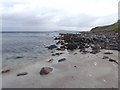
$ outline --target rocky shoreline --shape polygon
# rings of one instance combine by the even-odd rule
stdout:
[[[57,47],[56,45],[52,45],[47,49],[50,49],[57,48],[57,50],[62,50],[69,49],[67,50],[81,49],[79,50],[83,51],[87,48],[91,47],[93,50],[94,51],[99,52],[99,49],[115,50],[116,50],[120,51],[119,44],[120,44],[120,40],[119,37],[120,39],[119,33],[115,32],[100,32],[102,33],[98,32],[99,33],[91,32],[82,32],[80,33],[75,34],[69,33],[65,33],[67,34],[62,33],[58,34],[60,35],[54,38],[56,39],[53,40],[57,40],[59,41],[55,44],[60,45],[58,44],[62,45],[58,48]]]

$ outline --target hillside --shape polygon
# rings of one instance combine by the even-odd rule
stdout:
[[[120,27],[119,29],[120,25],[120,19],[119,21],[113,24],[104,26],[99,26],[92,29],[90,30],[93,32],[107,32],[105,31],[109,32],[116,31],[120,31]]]

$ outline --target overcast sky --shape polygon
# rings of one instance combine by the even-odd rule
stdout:
[[[2,15],[1,21],[2,19],[2,30],[22,31],[42,31],[47,30],[45,31],[52,30],[89,30],[95,26],[112,24],[118,20],[118,1],[120,0],[0,0],[0,15]]]

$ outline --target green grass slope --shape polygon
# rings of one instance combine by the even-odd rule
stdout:
[[[120,19],[119,21],[113,24],[104,26],[99,26],[92,29],[90,30],[93,32],[107,32],[120,31]]]

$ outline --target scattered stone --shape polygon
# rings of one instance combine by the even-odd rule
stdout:
[[[78,54],[76,53],[72,54],[74,55]]]
[[[54,53],[56,51],[51,51],[51,53]]]
[[[59,56],[61,54],[62,53],[57,53],[55,54]]]
[[[58,56],[64,53],[56,53],[51,55],[54,56],[58,55]]]
[[[52,54],[52,56],[55,56],[55,54]]]
[[[47,47],[47,48],[51,50],[55,48],[57,48],[57,46],[55,45],[51,45]]]
[[[116,60],[110,58],[109,61],[111,62],[115,62],[113,63],[119,64]]]
[[[99,52],[100,52],[100,46],[98,45],[94,45],[90,47],[93,49],[91,50],[93,51],[90,53],[95,54]]]
[[[47,62],[51,62],[49,63],[53,62],[53,59],[51,59]]]
[[[2,74],[10,72],[10,69],[5,69],[7,70],[4,70],[1,72]]]
[[[64,51],[65,50],[65,46],[60,46],[60,48],[55,49],[57,50]]]
[[[73,43],[70,43],[66,45],[67,49],[73,51],[75,48],[76,50],[78,46],[76,45],[78,44]]]
[[[54,40],[60,40],[60,37],[55,37]]]
[[[23,72],[18,74],[17,75],[17,76],[21,76],[29,74],[27,72]]]
[[[74,67],[77,68],[76,64]]]
[[[21,56],[17,56],[17,57],[14,58],[16,59],[24,58]]]
[[[103,56],[102,60],[103,59],[108,59],[110,57],[106,56]]]
[[[58,60],[58,62],[61,62],[66,60],[66,58],[61,58],[63,59]]]
[[[49,67],[43,67],[40,71],[40,75],[46,75],[53,71],[53,68]]]
[[[83,50],[81,54],[87,54],[89,52],[85,50],[84,51]]]
[[[63,50],[61,48],[57,48],[56,50]]]

